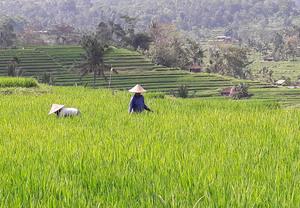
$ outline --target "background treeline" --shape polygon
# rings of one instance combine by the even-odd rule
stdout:
[[[150,24],[153,20],[164,23],[174,23],[180,29],[190,31],[202,28],[234,27],[260,24],[266,26],[273,26],[295,24],[299,15],[299,0],[213,0],[209,1],[203,0],[157,0],[159,1],[141,0],[53,0],[49,1],[39,0],[2,0],[0,3],[0,14],[9,16],[18,17],[20,21],[28,22],[37,26],[44,27],[55,24],[68,24],[78,28],[84,29],[93,27],[101,21],[112,20],[118,21],[122,15],[127,15],[138,19],[138,28],[143,29],[145,26]]]

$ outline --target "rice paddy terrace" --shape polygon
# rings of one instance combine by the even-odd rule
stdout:
[[[273,75],[274,79],[281,79],[282,77],[283,76],[288,77],[292,79],[292,81],[296,81],[299,79],[300,71],[300,57],[298,57],[293,61],[264,61],[263,59],[263,55],[257,53],[253,53],[251,59],[255,61],[254,62],[251,66],[252,70],[254,73],[258,73],[261,69],[265,67],[273,71]]]
[[[167,68],[153,64],[151,61],[142,56],[138,53],[124,49],[113,49],[106,55],[105,60],[106,64],[111,65],[120,73],[112,76],[112,83],[111,87],[117,89],[127,89],[137,83],[141,83],[150,90],[168,91],[169,90],[175,89],[181,84],[187,84],[191,90],[213,90],[232,85],[234,80],[229,78],[225,78],[220,76],[205,74],[191,74],[181,70]],[[93,79],[92,75],[84,77],[80,80],[80,76],[75,72],[70,69],[80,60],[80,56],[83,52],[80,47],[41,47],[37,48],[21,49],[0,51],[0,76],[6,76],[7,72],[7,64],[11,58],[15,56],[21,60],[20,66],[24,71],[25,76],[35,77],[39,78],[44,73],[51,73],[55,80],[55,84],[60,86],[85,85],[92,85]],[[101,78],[97,78],[97,87],[108,87],[108,82]],[[258,87],[262,85],[257,82],[254,83]]]
[[[176,90],[178,86],[183,84],[188,86],[190,91],[194,91],[195,94],[201,97],[215,97],[219,95],[220,89],[231,86],[241,81],[228,77],[219,76],[219,75],[199,73],[195,74],[180,70],[163,67],[154,64],[148,59],[136,52],[125,49],[120,49],[112,48],[105,57],[105,62],[114,68],[120,73],[112,75],[111,89],[127,89],[138,83],[142,83],[149,91],[159,91],[168,92],[172,90]],[[79,61],[83,50],[77,46],[58,47],[40,47],[20,49],[0,50],[0,76],[7,76],[7,64],[14,56],[20,59],[20,66],[24,72],[24,76],[40,78],[44,73],[50,73],[54,77],[55,85],[62,86],[85,85],[91,86],[94,78],[90,75],[84,77],[80,80],[79,74],[70,69]],[[255,94],[254,98],[266,100],[278,100],[287,105],[298,105],[300,102],[300,90],[276,89],[271,89],[265,88],[266,84],[255,81],[243,81],[248,83],[251,87],[251,91]],[[109,84],[102,78],[98,78],[96,83],[97,87],[107,88]]]

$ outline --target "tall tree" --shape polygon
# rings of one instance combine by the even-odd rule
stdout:
[[[286,52],[287,56],[291,57],[293,61],[295,61],[298,50],[298,40],[296,36],[291,36],[293,37],[289,37],[286,42]]]
[[[18,57],[13,57],[8,63],[8,76],[15,77],[17,77],[22,76],[23,72],[22,68],[19,68],[20,60]]]
[[[16,34],[14,33],[13,20],[9,19],[8,19],[1,25],[0,26],[0,48],[5,48],[10,47],[14,45],[16,40]]]
[[[151,42],[152,42],[152,40],[150,36],[146,33],[136,33],[138,34],[134,34],[132,41],[132,47],[133,45],[134,49],[138,49],[139,48],[143,50],[148,50]]]
[[[189,39],[188,38],[187,43],[189,46],[189,51],[193,64],[201,64],[203,63],[204,53],[206,51],[204,51],[199,43],[193,40]]]
[[[248,56],[248,49],[230,45],[218,45],[213,48],[210,49],[210,69],[212,72],[219,73],[223,75],[233,76],[234,77],[244,79],[248,79],[252,78],[252,74],[250,69],[247,67],[254,62],[249,61]]]
[[[113,30],[112,26],[104,22],[100,22],[100,23],[97,27],[96,32],[96,36],[98,40],[105,44],[110,45],[112,43],[113,35]]]
[[[114,21],[105,22],[101,21],[103,22],[100,22],[96,30],[96,35],[99,41],[101,41],[104,45],[109,46],[107,45],[124,46],[128,44],[126,41],[126,33],[125,31],[120,24],[115,23]]]
[[[285,59],[284,48],[285,44],[283,35],[281,33],[277,32],[276,32],[274,36],[273,43],[274,46],[273,55],[276,60],[280,60]]]
[[[82,58],[81,63],[77,64],[76,65],[75,67],[79,72],[81,76],[82,77],[88,74],[92,73],[94,78],[93,82],[93,86],[96,87],[96,80],[97,76],[102,77],[106,80],[105,72],[108,68],[104,63],[104,55],[107,50],[104,46],[96,37],[96,35],[84,35],[81,41],[81,45],[85,52],[82,56]]]

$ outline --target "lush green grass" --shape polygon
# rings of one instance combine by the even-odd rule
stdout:
[[[0,185],[0,207],[7,207],[297,207],[300,203],[300,188],[299,184],[300,172],[299,154],[300,146],[299,134],[300,114],[298,110],[281,110],[273,103],[255,101],[156,99],[146,98],[147,104],[156,112],[152,114],[128,115],[127,108],[130,94],[80,88],[54,88],[52,93],[41,95],[18,95],[0,96]],[[78,107],[82,113],[81,117],[69,119],[58,119],[54,116],[47,115],[52,103],[62,103],[68,106]]]
[[[17,77],[19,78],[4,77],[0,77],[0,88],[18,87],[27,88],[33,87],[37,87],[38,86],[38,82],[35,79],[31,78],[23,78]]]

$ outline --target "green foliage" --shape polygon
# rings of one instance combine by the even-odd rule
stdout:
[[[267,67],[263,67],[258,73],[258,77],[259,75],[258,79],[262,80],[260,81],[272,83],[274,82],[273,74],[274,72],[268,68]]]
[[[171,67],[178,67],[182,69],[188,69],[194,63],[200,64],[204,56],[204,52],[201,47],[200,44],[195,41],[193,41],[182,36],[177,29],[175,25],[169,24],[165,24],[153,23],[150,29],[150,33],[152,37],[153,42],[151,46],[148,54],[152,59],[156,63],[164,66]]]
[[[188,98],[189,96],[189,90],[187,85],[181,85],[179,86],[178,86],[177,90],[171,91],[171,95],[175,97],[184,98]]]
[[[203,63],[203,60],[205,56],[205,51],[203,50],[201,45],[197,42],[190,39],[187,39],[187,43],[188,47],[189,55],[193,62],[193,64],[197,64],[199,65]]]
[[[274,43],[274,48],[273,55],[276,61],[277,60],[283,60],[285,59],[285,55],[283,49],[284,51],[284,40],[283,35],[277,32],[275,35],[273,45]]]
[[[215,28],[235,26],[250,26],[254,27],[258,25],[271,26],[277,23],[288,25],[293,22],[293,18],[298,16],[299,6],[295,6],[295,1],[291,0],[275,0],[277,1],[266,0],[256,1],[258,0],[239,1],[235,0],[231,1],[219,0],[208,1],[204,0],[193,0],[186,4],[186,1],[168,0],[155,2],[148,0],[143,1],[137,0],[117,0],[112,2],[111,0],[103,0],[99,3],[91,0],[76,0],[60,1],[56,0],[49,4],[47,1],[37,0],[18,1],[2,0],[1,13],[11,16],[21,16],[37,25],[49,25],[62,22],[62,21],[70,25],[75,25],[79,28],[90,28],[99,23],[99,21],[115,19],[128,24],[128,28],[131,29],[130,25],[133,24],[145,29],[150,23],[154,17],[162,22],[175,22],[177,26],[181,29],[190,31],[196,28]],[[134,18],[130,17],[139,17],[139,22]]]
[[[267,34],[264,28],[258,29],[252,36],[248,38],[248,46],[254,49],[262,54],[266,57],[274,58],[274,61],[287,61],[289,60],[296,61],[296,57],[298,54],[298,47],[300,43],[300,29],[298,25],[292,25],[292,26],[279,29],[280,30],[271,31]],[[262,33],[259,35],[254,35],[257,33]]]
[[[90,73],[92,73],[94,77],[93,85],[96,86],[96,77],[99,76],[106,78],[104,71],[105,71],[106,67],[104,63],[104,56],[106,49],[104,43],[97,39],[97,36],[93,35],[84,35],[81,41],[81,45],[85,52],[82,56],[82,60],[80,64],[76,65],[75,67],[79,72],[81,76],[82,77]]]
[[[96,30],[96,37],[100,43],[101,42],[105,47],[108,47],[112,45],[121,46],[127,46],[125,45],[129,43],[126,42],[126,32],[122,27],[121,25],[116,23],[113,21],[109,21],[108,23],[104,22],[100,22]]]
[[[187,98],[189,95],[189,91],[188,86],[184,85],[182,85],[178,87],[178,97],[185,98]]]
[[[36,87],[38,86],[38,82],[35,79],[31,78],[12,78],[0,77],[0,87],[3,88],[20,87],[25,88]]]
[[[150,36],[146,33],[136,33],[138,34],[134,34],[133,37],[132,41],[132,45],[135,49],[148,50],[151,42],[152,40]]]
[[[252,75],[251,70],[247,67],[252,63],[254,63],[248,60],[248,48],[244,48],[232,45],[217,45],[214,47],[210,48],[210,71],[215,73],[219,73],[223,75],[231,76],[242,79],[251,79]]]

